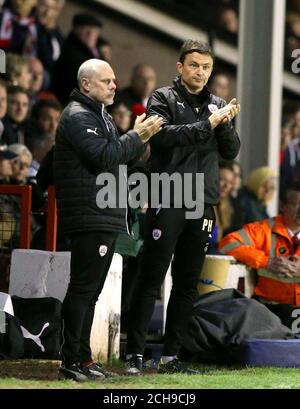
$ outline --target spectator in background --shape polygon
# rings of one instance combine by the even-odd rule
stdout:
[[[282,127],[281,132],[280,151],[280,165],[282,166],[285,160],[286,149],[287,149],[292,140],[293,135],[292,132],[292,127],[290,123],[287,123]]]
[[[284,158],[281,165],[280,172],[280,188],[281,192],[284,191],[285,185],[291,182],[295,181],[300,180],[300,138],[295,138],[289,143],[284,153]]]
[[[234,9],[230,8],[221,8],[219,12],[219,27],[224,30],[232,34],[238,34],[239,24],[237,12]]]
[[[300,182],[294,182],[286,187],[282,197],[280,208],[280,214],[273,218],[244,225],[241,230],[231,233],[222,240],[219,247],[222,253],[233,256],[237,260],[257,270],[258,278],[255,288],[255,297],[281,319],[282,323],[290,328],[297,315],[292,316],[292,311],[300,305],[299,283],[300,271],[300,248],[299,244],[300,218]]]
[[[18,155],[12,152],[10,152],[6,149],[0,149],[0,184],[6,184],[9,182],[9,178],[11,177],[13,173],[12,168],[12,161],[16,159]]]
[[[294,121],[295,114],[299,108],[299,103],[293,100],[283,100],[282,117],[282,122],[285,123],[289,122],[292,124]]]
[[[219,191],[220,199],[216,207],[216,225],[218,229],[218,240],[220,240],[223,236],[224,231],[230,227],[232,220],[234,210],[230,201],[230,194],[232,190],[234,181],[234,173],[233,168],[230,162],[219,162],[219,172],[220,186]]]
[[[32,154],[32,162],[29,169],[28,178],[30,182],[36,183],[36,176],[39,169],[41,163],[46,155],[51,149],[54,144],[54,140],[51,134],[43,133],[42,134],[38,133],[39,134],[33,135],[26,139],[26,144]]]
[[[18,155],[18,158],[12,161],[12,175],[10,179],[10,184],[23,185],[31,184],[32,190],[32,209],[34,213],[41,208],[45,201],[43,194],[37,185],[28,183],[29,170],[32,160],[32,154],[24,144],[13,144],[8,146],[8,151]],[[19,226],[20,224],[20,197],[12,195],[5,196],[5,195],[1,197],[0,208],[3,203],[7,211],[13,214],[17,227],[13,239],[13,248],[17,248],[20,243],[20,236],[19,238],[20,230]],[[31,232],[32,238],[41,227],[36,216],[31,216]]]
[[[37,32],[36,21],[33,12],[34,7],[36,6],[37,0],[11,0],[7,2],[9,7],[4,8],[0,15],[0,47],[1,49],[25,56],[33,56],[36,54],[37,38]]]
[[[29,97],[27,91],[22,88],[18,86],[12,86],[7,89],[8,97],[7,110],[7,114],[3,120],[4,130],[2,138],[5,143],[9,145],[13,143],[24,143],[24,138],[25,134],[28,124],[27,120],[29,111]]]
[[[5,82],[1,80],[0,81],[0,119],[1,119],[6,115],[7,109],[7,86]]]
[[[269,167],[265,166],[254,169],[247,178],[245,185],[240,191],[237,198],[237,205],[243,214],[243,222],[236,228],[242,227],[244,224],[262,220],[268,218],[267,205],[272,199],[276,188],[276,182],[277,173]]]
[[[112,59],[112,47],[110,42],[102,37],[103,38],[99,38],[98,43],[98,48],[102,59],[110,63]]]
[[[280,155],[281,159],[280,176],[280,191],[283,192],[286,184],[295,181],[300,180],[300,110],[298,106],[291,116],[290,114],[286,126],[287,130],[283,129],[282,133],[281,144],[281,151]],[[287,143],[291,136],[291,140],[287,145]],[[291,135],[288,134],[290,130]]]
[[[300,129],[300,109],[297,109],[297,110],[294,115],[294,120],[295,126],[298,128],[296,129]],[[300,136],[300,135],[296,135],[299,136]]]
[[[11,182],[18,184],[26,184],[29,173],[29,169],[32,161],[32,155],[28,148],[22,144],[16,143],[8,146],[8,151],[18,155],[18,160],[13,161],[12,166],[12,173]]]
[[[235,200],[237,197],[241,187],[242,183],[242,171],[241,164],[237,161],[235,160],[231,162],[234,174],[233,188],[232,189],[230,195],[233,201],[235,202]]]
[[[39,59],[34,57],[33,57],[29,59],[29,69],[31,76],[31,80],[29,86],[29,91],[31,98],[31,106],[37,99],[39,94],[43,87],[44,77],[44,69],[43,65]]]
[[[6,61],[6,68],[7,72],[6,75],[8,83],[12,85],[19,86],[25,89],[25,90],[29,90],[31,81],[31,75],[29,67],[29,59],[19,55],[15,54],[8,53]]]
[[[211,254],[218,253],[217,244],[224,236],[226,234],[237,229],[243,222],[244,218],[241,209],[237,208],[236,202],[232,199],[231,195],[235,182],[235,175],[233,163],[229,161],[220,161],[219,166],[219,174],[220,186],[219,191],[220,199],[215,209],[216,211],[216,222],[210,243],[209,253]]]
[[[72,30],[64,44],[59,58],[54,67],[52,84],[51,88],[59,100],[63,105],[67,102],[71,92],[77,85],[77,74],[79,66],[86,60],[94,58],[101,58],[100,52],[97,46],[100,37],[102,22],[92,15],[88,14],[78,14],[73,17]]]
[[[51,135],[54,141],[55,137],[56,131],[62,110],[62,108],[59,102],[55,100],[40,100],[32,107],[32,113],[31,117],[34,122],[37,126],[43,133],[47,133]]]
[[[212,79],[210,85],[210,89],[212,93],[225,100],[226,101],[228,101],[229,93],[229,78],[224,74],[218,73],[220,74],[215,74]]]
[[[234,173],[230,162],[223,161],[219,163],[219,201],[215,207],[216,221],[212,234],[209,247],[209,254],[214,254],[218,253],[217,244],[223,236],[224,229],[230,226],[233,213],[233,208],[230,203],[229,196],[233,186],[234,178]]]
[[[298,139],[296,138],[300,139],[300,125],[297,125],[295,122],[294,125],[292,127],[292,139]]]
[[[2,141],[2,137],[4,130],[4,126],[2,120],[5,116],[7,112],[7,91],[6,84],[4,81],[0,80],[0,145]]]
[[[35,215],[35,220],[38,224],[39,228],[32,237],[31,248],[44,250],[46,242],[46,218],[44,210],[47,208],[47,195],[43,188],[37,183],[37,174],[45,157],[54,145],[54,139],[50,134],[37,132],[38,133],[32,133],[26,140],[26,144],[32,154],[33,159],[29,169],[27,181],[32,186],[33,200],[36,210],[43,211]],[[49,165],[47,171],[52,172],[53,161],[47,165]],[[61,240],[59,232],[58,234],[58,242],[59,248],[61,251]]]
[[[149,97],[151,96],[156,86],[156,73],[154,69],[150,66],[145,64],[139,64],[133,68],[130,86],[120,91],[117,96],[117,100],[122,102],[127,105],[130,110],[134,113],[136,113],[139,115],[146,111],[146,109]]]
[[[38,0],[37,4],[36,13],[38,23],[37,25],[38,33],[37,56],[41,61],[45,69],[46,79],[46,89],[50,84],[50,76],[51,76],[54,64],[58,59],[60,55],[63,44],[64,38],[60,30],[57,25],[57,20],[60,13],[61,13],[65,3],[65,0]]]
[[[112,117],[117,128],[120,134],[121,135],[125,133],[130,129],[131,119],[131,112],[128,108],[123,102],[120,101],[115,103],[108,108],[108,111]]]

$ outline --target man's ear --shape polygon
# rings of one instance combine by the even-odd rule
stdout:
[[[176,65],[177,70],[181,76],[182,72],[183,64],[181,62],[177,62]]]
[[[83,78],[82,77],[81,83],[81,87],[85,92],[89,92],[90,90],[90,84],[88,80],[89,79]]]

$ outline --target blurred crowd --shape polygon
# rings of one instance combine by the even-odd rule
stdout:
[[[204,0],[140,0],[140,1],[159,8],[163,11],[168,12],[176,17],[202,29],[208,33],[211,41],[216,37],[221,38],[233,44],[237,45],[239,25],[239,0],[212,0],[208,1]],[[285,66],[287,70],[291,70],[292,59],[291,54],[294,49],[300,49],[300,0],[288,0],[286,3],[287,11],[286,9],[285,60]]]
[[[293,50],[300,49],[300,0],[289,0],[287,2],[286,25],[285,48],[285,65],[286,69],[290,70],[293,61],[292,54]]]
[[[0,186],[32,186],[31,249],[45,249],[47,199],[47,187],[53,183],[52,166],[53,151],[57,126],[63,109],[73,88],[77,87],[77,72],[80,65],[89,58],[100,58],[110,62],[112,55],[112,46],[102,35],[103,22],[92,14],[80,13],[73,16],[71,31],[65,37],[57,24],[58,16],[64,12],[65,0],[8,0],[0,2],[0,49],[5,51],[7,72],[0,74]],[[132,125],[136,116],[146,111],[148,99],[156,87],[156,72],[152,67],[145,64],[138,64],[133,68],[130,85],[126,88],[119,90],[114,105],[110,107],[110,111],[121,134],[126,132]],[[17,195],[0,194],[0,288],[2,273],[8,270],[5,264],[5,255],[9,255],[12,249],[20,247],[21,198]],[[67,249],[69,245],[61,239],[58,231],[58,250]],[[120,250],[127,247],[126,238],[124,243],[120,239]],[[138,217],[135,226],[135,231],[139,231]],[[137,244],[129,240],[129,247]],[[136,253],[130,249],[129,254]]]

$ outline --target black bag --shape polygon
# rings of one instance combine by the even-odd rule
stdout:
[[[60,301],[52,297],[38,298],[23,298],[16,296],[12,296],[12,300],[15,316],[19,319],[22,329],[24,337],[24,353],[23,358],[54,359],[59,359],[61,340],[61,332],[62,326],[61,313],[62,305]]]
[[[222,363],[226,364],[233,363],[240,360],[240,352],[244,350],[244,346],[248,340],[254,339],[293,339],[294,335],[291,330],[283,325],[278,317],[268,310],[266,306],[253,299],[246,298],[241,292],[234,289],[225,289],[200,295],[194,305],[193,314],[189,322],[187,331],[183,335],[181,357],[186,360],[193,359],[209,363]]]
[[[21,357],[24,353],[24,340],[19,321],[15,317],[4,311],[0,311],[0,359],[17,359]]]

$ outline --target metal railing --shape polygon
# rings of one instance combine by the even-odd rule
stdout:
[[[32,187],[27,185],[22,186],[10,185],[0,185],[0,195],[14,195],[20,196],[20,244],[19,248],[24,249],[29,249],[31,242],[31,222],[32,200]]]

